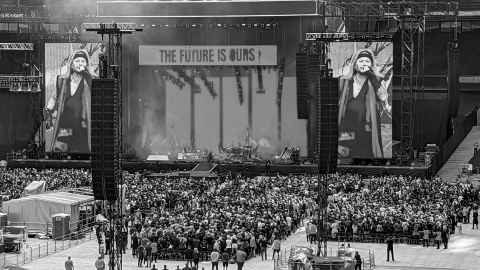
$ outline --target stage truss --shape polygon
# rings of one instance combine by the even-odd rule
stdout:
[[[407,162],[412,160],[414,151],[413,146],[415,134],[423,134],[421,130],[415,131],[415,107],[417,99],[424,96],[424,45],[427,22],[447,23],[450,33],[450,42],[458,43],[458,16],[459,6],[458,2],[387,2],[357,2],[342,2],[320,3],[317,7],[317,13],[321,19],[321,33],[305,33],[305,41],[313,41],[308,50],[314,54],[319,52],[322,62],[323,74],[328,74],[328,49],[326,45],[329,41],[351,39],[365,40],[369,38],[376,39],[381,39],[389,35],[398,34],[400,38],[401,57],[400,70],[395,72],[400,82],[400,140],[401,144],[400,159]],[[328,222],[328,176],[319,171],[318,180],[318,251],[319,255],[327,256]],[[344,33],[331,33],[340,31]]]

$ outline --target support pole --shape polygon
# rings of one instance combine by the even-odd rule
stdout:
[[[222,149],[223,149],[224,126],[224,118],[223,120],[224,114],[224,106],[223,101],[224,103],[223,90],[223,75],[220,75],[219,78],[219,148]]]
[[[253,99],[252,94],[253,96],[252,77],[252,71],[249,67],[247,72],[248,76],[248,132],[247,145],[251,144],[249,139],[253,137]]]
[[[190,84],[190,142],[191,150],[192,152],[195,148],[195,124],[196,126],[195,119],[195,90],[192,84]],[[194,72],[192,69],[191,74],[193,80],[194,78]]]

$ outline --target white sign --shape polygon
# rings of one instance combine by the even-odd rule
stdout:
[[[139,45],[139,65],[154,66],[174,66],[172,65],[182,66],[255,66],[259,65],[264,66],[272,66],[277,65],[277,45],[257,46],[161,46]]]

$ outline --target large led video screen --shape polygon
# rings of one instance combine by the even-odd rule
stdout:
[[[393,42],[331,42],[329,52],[334,77],[339,78],[339,140],[338,153],[340,159],[385,159],[392,158],[392,88],[393,66]]]
[[[90,134],[91,112],[91,88],[92,78],[98,77],[98,55],[101,49],[101,44],[97,43],[45,43],[45,141],[45,151],[52,152],[89,153],[91,148]]]

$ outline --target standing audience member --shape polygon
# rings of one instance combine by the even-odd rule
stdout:
[[[395,261],[394,258],[394,250],[393,245],[394,241],[393,241],[392,237],[388,237],[386,242],[387,244],[387,262],[388,262],[390,258],[390,253],[392,257],[392,261],[394,262]]]
[[[196,248],[195,247],[193,251],[193,255],[192,257],[194,266],[196,270],[198,270],[199,262],[200,258],[200,254],[198,249]]]
[[[236,253],[237,270],[242,270],[243,268],[243,266],[247,258],[247,253],[241,249],[238,249]]]
[[[214,269],[218,270],[218,264],[220,257],[220,253],[215,249],[211,252],[210,257],[212,266],[212,270],[214,270]]]
[[[222,270],[227,270],[228,268],[230,257],[230,253],[225,249],[223,253],[222,254],[222,263],[223,267]]]

